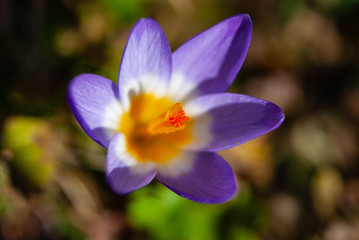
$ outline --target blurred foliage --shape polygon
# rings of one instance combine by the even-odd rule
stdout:
[[[116,17],[117,21],[122,22],[132,22],[143,16],[145,14],[145,10],[144,1],[142,0],[130,0],[132,1],[124,0],[119,0],[115,1],[111,0],[99,0],[100,3],[104,5],[107,9],[107,10],[112,12],[112,14]]]
[[[129,204],[129,216],[132,220],[132,224],[137,228],[144,229],[146,238],[151,239],[193,239],[197,240],[206,239],[212,240],[223,239],[259,239],[258,232],[264,229],[268,221],[266,211],[264,207],[260,201],[254,197],[248,189],[242,189],[236,200],[226,205],[210,205],[197,203],[181,198],[161,185],[157,184],[155,186],[142,189],[134,193]],[[227,222],[227,224],[222,223]]]
[[[359,27],[359,0],[256,0],[252,1],[232,0],[40,0],[26,1],[1,0],[0,5],[0,67],[2,73],[0,95],[0,239],[197,239],[216,240],[301,239],[323,239],[328,240],[359,239]],[[131,26],[141,17],[152,17],[163,27],[173,51],[191,37],[224,19],[239,13],[248,13],[253,21],[253,35],[247,58],[235,82],[229,90],[273,101],[283,109],[286,115],[285,123],[273,132],[240,146],[219,152],[233,167],[238,179],[239,193],[233,200],[221,205],[200,204],[181,198],[157,182],[126,196],[118,196],[109,189],[104,177],[105,150],[87,137],[71,115],[66,102],[67,85],[74,75],[86,72],[97,73],[117,82],[118,68]]]
[[[48,144],[51,143],[52,133],[48,125],[44,120],[40,119],[21,117],[8,119],[4,126],[4,147],[8,148],[8,150],[12,152],[14,165],[31,181],[35,184],[40,185],[44,185],[50,180],[54,173],[55,168],[53,159],[49,151],[52,151],[51,146]]]

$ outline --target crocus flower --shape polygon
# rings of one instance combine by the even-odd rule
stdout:
[[[227,162],[215,152],[241,144],[275,129],[282,123],[284,116],[280,108],[271,102],[240,94],[225,93],[235,78],[242,65],[250,44],[252,25],[249,15],[237,15],[225,20],[194,37],[172,53],[165,35],[160,26],[153,19],[141,19],[136,23],[131,32],[120,64],[118,85],[101,76],[93,74],[82,74],[75,77],[69,85],[68,102],[75,117],[89,137],[104,147],[108,149],[106,159],[106,175],[109,186],[118,194],[126,194],[146,185],[155,178],[180,196],[203,203],[221,203],[233,197],[237,190],[236,180],[233,171]]]

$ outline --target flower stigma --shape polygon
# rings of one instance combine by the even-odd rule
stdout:
[[[187,116],[186,116],[181,103],[176,103],[166,111],[153,120],[148,126],[147,130],[149,134],[154,135],[161,134],[165,133],[166,134],[184,129],[186,125],[184,122],[186,122],[190,120],[191,119]]]
[[[118,131],[124,134],[126,141],[126,150],[138,161],[151,161],[157,163],[166,163],[178,154],[182,146],[189,143],[192,138],[191,130],[192,124],[192,119],[186,115],[181,103],[174,103],[165,97],[158,98],[151,94],[142,94],[132,98],[129,111],[123,114],[121,118]]]

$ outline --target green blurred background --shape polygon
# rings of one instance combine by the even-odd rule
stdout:
[[[359,56],[359,0],[353,0],[131,0],[0,0],[0,7],[0,82],[0,239],[87,239],[216,240],[301,239],[352,240],[359,239]],[[221,205],[200,204],[179,197],[155,181],[141,190],[125,196],[116,196],[105,183],[104,168],[106,151],[86,136],[72,116],[66,102],[67,84],[77,74],[87,72],[99,74],[116,81],[121,57],[131,26],[141,17],[152,17],[163,27],[173,51],[191,37],[224,19],[239,13],[248,13],[253,21],[253,37],[246,61],[230,91],[238,92],[273,101],[281,107],[287,116],[283,125],[271,133],[238,147],[219,152],[233,167],[238,178],[239,193],[233,200]]]

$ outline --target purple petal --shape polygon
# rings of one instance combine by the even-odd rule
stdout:
[[[118,127],[118,118],[121,111],[118,98],[119,98],[118,89],[117,85],[111,81],[101,76],[93,74],[81,74],[74,78],[69,85],[68,92],[68,102],[71,110],[77,120],[88,136],[101,145],[107,147],[111,138]]]
[[[196,124],[193,132],[196,138],[202,138],[205,145],[191,146],[188,148],[199,149],[209,151],[216,151],[232,147],[236,145],[242,144],[250,140],[260,136],[278,127],[284,121],[284,115],[278,106],[268,101],[240,94],[226,93],[221,93],[202,96],[189,103],[186,107],[187,113],[197,122],[202,124]],[[209,130],[210,140],[207,142]]]
[[[170,89],[173,94],[176,94],[179,83],[185,81],[181,85],[189,84],[191,87],[186,86],[187,95],[197,95],[222,92],[226,91],[235,78],[242,65],[248,50],[252,32],[252,23],[249,15],[237,15],[223,21],[194,37],[174,52],[172,56],[173,62],[173,76]],[[192,92],[195,89],[196,93]]]
[[[155,177],[156,173],[155,166],[150,163],[138,163],[132,156],[127,153],[126,148],[126,144],[124,136],[120,132],[113,137],[110,143],[107,155],[106,162],[106,171],[107,181],[110,186],[115,193],[120,194],[126,194],[136,190],[148,184]]]
[[[191,169],[178,175],[173,176],[164,172],[158,172],[156,178],[174,192],[182,197],[195,201],[203,203],[222,203],[232,198],[237,191],[237,187],[234,174],[230,166],[224,159],[215,153],[207,152],[199,152],[194,154],[195,158]]]
[[[170,46],[164,33],[159,25],[152,19],[140,19],[134,26],[131,32],[123,55],[119,73],[119,83],[121,99],[126,102],[130,94],[134,91],[144,91],[148,90],[161,91],[166,91],[171,74],[172,62]]]

